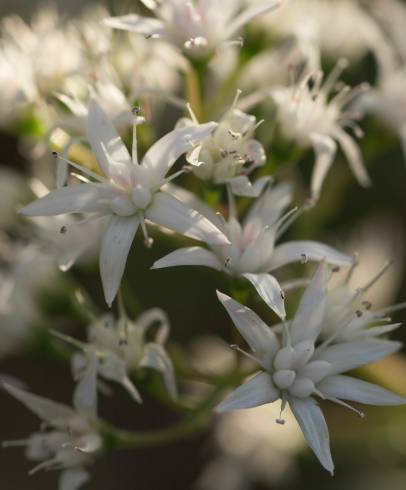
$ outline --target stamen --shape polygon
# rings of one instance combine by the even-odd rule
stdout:
[[[360,418],[364,419],[366,417],[365,416],[364,412],[361,411],[343,401],[337,398],[333,397],[325,397],[325,399],[340,405],[346,408],[347,408],[357,414]]]
[[[358,266],[358,253],[354,253],[354,261],[348,272],[344,282],[345,285],[348,285],[351,279],[356,267]]]
[[[272,227],[276,230],[275,236],[275,240],[277,240],[290,226],[303,212],[303,207],[299,208],[295,207],[289,211],[278,220]]]
[[[280,418],[276,419],[276,423],[280,425],[285,425],[286,421],[286,420],[282,418],[282,415],[286,407],[287,402],[285,394],[284,396],[283,394],[282,399],[280,413],[279,417]]]
[[[99,182],[104,183],[106,182],[106,179],[100,175],[83,166],[65,158],[61,156],[56,152],[52,152],[52,156],[53,155],[55,159],[60,160],[69,165],[72,166],[80,171],[93,178]]]
[[[186,104],[187,111],[188,111],[191,118],[193,122],[197,125],[199,125],[199,123],[198,119],[195,114],[192,108],[190,103],[188,101]]]
[[[367,292],[385,273],[393,263],[393,261],[388,261],[378,273],[364,286],[361,289],[363,293]]]
[[[401,310],[406,309],[406,302],[403,302],[384,308],[375,313],[378,315],[384,314],[385,316],[387,313],[391,313],[396,312]]]
[[[147,248],[151,248],[154,242],[154,239],[150,237],[149,238],[147,227],[145,221],[144,215],[142,214],[140,214],[140,221],[141,227],[144,237],[144,243]]]
[[[339,59],[335,66],[326,78],[322,89],[326,97],[330,93],[336,83],[344,70],[349,66],[349,61],[343,58]]]
[[[259,360],[253,355],[245,351],[235,344],[231,344],[230,347],[233,350],[240,353],[241,354],[253,361],[257,364],[260,364]]]

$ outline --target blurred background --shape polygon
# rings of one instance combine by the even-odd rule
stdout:
[[[93,479],[83,488],[90,490],[284,490],[333,490],[347,488],[358,490],[406,489],[406,408],[365,408],[366,419],[362,420],[339,406],[326,403],[323,407],[330,429],[336,472],[334,479],[324,471],[306,445],[296,423],[290,417],[284,427],[274,423],[278,408],[269,406],[216,418],[210,429],[190,439],[165,447],[116,452],[97,461],[91,469]],[[328,177],[319,205],[296,223],[289,231],[289,237],[317,239],[332,243],[351,253],[357,251],[363,259],[353,279],[354,288],[364,283],[390,259],[395,263],[371,292],[370,299],[376,307],[406,301],[406,169],[401,147],[395,134],[373,117],[367,117],[362,126],[368,136],[360,145],[374,185],[366,190],[358,186],[343,159],[339,158]],[[168,313],[176,343],[185,346],[195,364],[209,371],[233,365],[234,356],[226,346],[232,341],[228,319],[214,298],[214,293],[224,280],[219,274],[202,268],[183,268],[149,272],[149,264],[171,250],[171,243],[164,240],[151,250],[144,248],[140,238],[130,257],[130,269],[138,272],[129,278],[128,297],[135,295],[138,308],[161,307]],[[74,386],[68,364],[32,349],[30,353],[25,352],[0,357],[0,373],[20,379],[34,392],[69,404]],[[123,390],[116,388],[114,398],[102,397],[100,414],[121,428],[142,429],[165,427],[179,419],[179,414],[145,394],[145,403],[141,406],[134,404]],[[7,208],[13,183],[27,178],[30,165],[25,158],[19,140],[10,133],[3,130],[0,134],[0,225],[5,229],[12,210]],[[1,490],[50,490],[56,488],[58,474],[41,472],[31,477],[26,476],[32,466],[19,448],[0,451]],[[23,439],[39,425],[37,419],[13,399],[0,390],[0,440]],[[370,367],[362,375],[406,396],[406,351]],[[63,311],[72,311],[71,300],[62,300],[56,290],[66,287],[44,271],[47,266],[36,263],[31,273],[42,275],[47,291],[43,298],[51,324],[64,324]],[[85,283],[97,307],[102,311],[103,305],[96,264],[91,264],[73,271],[73,277]],[[40,4],[35,0],[0,0],[0,17],[17,14],[28,20]],[[348,76],[350,81],[373,81],[376,74],[372,57],[369,53]],[[78,15],[85,5],[84,0],[57,1],[61,15]],[[301,163],[302,179],[308,179],[312,161],[310,156]],[[400,327],[392,337],[406,342],[406,330]],[[394,321],[406,322],[406,310],[394,314]],[[78,328],[84,328],[84,320],[78,314],[75,320]],[[279,175],[291,176],[291,169],[285,168]],[[24,200],[17,196],[13,201],[18,203]]]

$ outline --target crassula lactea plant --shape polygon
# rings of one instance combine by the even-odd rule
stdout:
[[[61,470],[59,490],[75,490],[90,481],[92,464],[108,450],[157,445],[190,436],[207,426],[216,414],[278,403],[281,411],[275,422],[285,426],[288,410],[294,415],[309,447],[326,471],[334,472],[329,432],[322,410],[327,400],[364,416],[358,404],[389,406],[406,404],[406,397],[363,379],[365,366],[401,350],[402,344],[387,337],[401,325],[388,316],[403,306],[374,306],[369,300],[369,291],[390,265],[355,290],[350,280],[364,258],[344,244],[336,246],[334,233],[324,240],[299,231],[301,221],[309,222],[334,183],[332,168],[342,152],[358,183],[366,188],[380,183],[373,181],[362,153],[363,117],[366,112],[377,115],[404,140],[406,112],[400,81],[406,80],[406,53],[399,23],[406,18],[406,7],[397,1],[373,3],[373,15],[356,2],[312,0],[306,9],[302,0],[139,0],[136,10],[116,17],[96,6],[72,20],[62,20],[56,10],[44,9],[28,24],[16,17],[3,18],[0,36],[0,123],[3,131],[13,132],[24,144],[31,166],[26,180],[4,175],[1,230],[0,355],[4,357],[24,348],[45,356],[40,347],[45,339],[49,349],[70,363],[75,385],[72,407],[30,392],[28,379],[1,378],[2,388],[36,415],[40,422],[37,431],[16,441],[4,441],[5,446],[23,446],[35,472],[42,469]],[[154,296],[152,309],[143,309],[128,284],[146,280],[134,264],[143,246],[148,249],[148,280],[152,283],[179,267],[190,268],[190,287],[200,294],[200,276],[205,267],[214,270],[210,300],[226,324],[230,318],[240,335],[231,346],[239,360],[230,372],[209,376],[196,370],[186,349],[171,349],[178,330],[162,307],[165,298]],[[141,433],[122,431],[99,417],[100,395],[123,386],[131,403],[142,404],[149,389],[147,372],[157,376],[159,388],[150,393],[188,415],[176,425]],[[354,88],[341,80],[369,51],[376,56],[378,75],[376,87],[362,80]],[[43,304],[52,283],[53,295],[74,297],[75,308],[60,312],[56,322]],[[183,380],[195,377],[214,386],[190,404],[190,390]],[[97,260],[91,282],[74,273]],[[340,28],[326,31],[327,18],[336,19]],[[302,161],[310,162],[310,174],[301,179]],[[86,332],[75,332],[78,312]],[[277,65],[278,73],[267,72]]]

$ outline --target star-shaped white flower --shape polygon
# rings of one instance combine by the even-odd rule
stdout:
[[[281,318],[285,318],[284,295],[278,281],[270,272],[290,263],[310,260],[320,261],[323,257],[330,263],[338,266],[349,265],[353,262],[352,258],[322,243],[314,241],[292,241],[275,245],[294,218],[299,215],[294,210],[283,214],[292,199],[292,191],[290,185],[281,184],[272,188],[268,188],[250,209],[242,223],[237,220],[231,202],[230,211],[230,216],[227,222],[221,219],[201,203],[197,207],[199,211],[206,215],[221,228],[231,244],[210,246],[211,251],[200,247],[191,247],[179,249],[156,261],[152,267],[156,269],[177,266],[197,265],[205,266],[224,271],[234,276],[242,276],[250,281],[264,300]],[[188,199],[187,193],[182,190],[178,197]]]
[[[242,27],[257,17],[276,8],[281,4],[280,0],[265,0],[258,5],[245,8],[243,0],[227,0],[222,3],[220,9],[217,0],[141,0],[143,4],[154,12],[155,17],[145,17],[135,14],[128,15],[106,19],[105,23],[111,27],[130,31],[144,36],[148,38],[160,38],[176,46],[193,57],[203,57],[211,54],[219,47],[238,33]]]
[[[41,419],[43,429],[30,435],[27,439],[2,443],[4,447],[22,446],[26,448],[26,457],[39,463],[30,471],[31,475],[42,469],[49,470],[63,470],[59,482],[59,490],[76,490],[89,480],[90,474],[83,468],[92,464],[97,454],[102,448],[102,440],[94,427],[95,417],[95,406],[89,413],[88,408],[75,403],[74,408],[53,401],[30,393],[10,384],[3,383],[3,388]]]
[[[102,176],[72,162],[68,164],[76,167],[93,180],[52,191],[47,195],[23,208],[21,213],[27,216],[53,216],[72,213],[89,214],[91,218],[110,217],[109,224],[102,238],[100,256],[100,270],[106,302],[111,305],[118,291],[128,255],[137,230],[141,226],[147,244],[151,246],[151,240],[148,236],[145,220],[173,230],[191,238],[217,244],[228,243],[227,239],[215,225],[195,210],[191,209],[168,193],[161,191],[161,187],[175,176],[165,177],[178,158],[211,133],[216,123],[207,123],[197,127],[175,130],[163,137],[148,150],[141,163],[138,162],[135,124],[133,142],[132,157],[114,128],[97,102],[92,100],[89,107],[88,128],[88,136],[93,150],[104,174]]]
[[[118,382],[126,389],[135,401],[142,402],[141,397],[137,389],[131,380],[130,374],[142,368],[151,368],[161,373],[167,390],[171,397],[175,399],[177,395],[177,389],[175,375],[172,363],[164,347],[168,337],[170,328],[168,319],[164,311],[157,308],[146,311],[133,322],[126,318],[115,319],[110,315],[105,315],[90,326],[88,330],[88,344],[62,334],[55,332],[56,336],[78,347],[82,352],[76,354],[72,360],[72,365],[75,376],[79,381],[76,391],[76,397],[87,399],[89,393],[95,389],[98,376],[110,381]],[[152,327],[158,327],[153,341],[147,341],[146,334]]]
[[[362,84],[352,89],[346,85],[332,97],[331,96],[342,70],[347,64],[344,60],[340,60],[334,69],[324,81],[322,72],[305,72],[298,82],[292,86],[272,89],[270,93],[278,108],[278,118],[281,131],[285,138],[292,140],[299,146],[303,148],[313,147],[316,156],[316,160],[311,183],[311,198],[313,202],[317,201],[325,178],[334,160],[338,143],[343,151],[354,174],[360,184],[365,187],[370,185],[370,179],[364,166],[361,153],[353,138],[345,131],[347,127],[354,130],[356,136],[362,136],[362,131],[355,121],[360,116],[355,110],[351,109],[351,103],[367,89],[367,84]]]
[[[237,328],[252,350],[252,354],[246,354],[260,366],[261,372],[231,393],[217,408],[217,412],[223,412],[254,407],[281,400],[281,414],[277,422],[284,425],[282,414],[287,403],[297,420],[309,445],[313,450],[323,466],[333,474],[334,468],[330,450],[329,434],[325,419],[314,397],[332,401],[352,409],[362,416],[362,414],[347,404],[344,400],[367,404],[387,406],[405,404],[406,398],[394,394],[373,384],[347,376],[343,373],[368,364],[396,351],[402,346],[399,342],[371,339],[350,341],[331,345],[328,340],[320,341],[320,335],[323,325],[326,294],[325,285],[328,272],[326,263],[322,262],[302,298],[294,318],[289,324],[285,323],[273,330],[261,320],[253,311],[218,291],[218,296]]]
[[[252,184],[248,177],[251,172],[266,163],[266,156],[265,151],[261,143],[254,139],[254,132],[263,121],[257,122],[256,117],[245,113],[236,107],[242,91],[238,91],[232,105],[220,120],[218,125],[211,135],[203,141],[187,155],[187,161],[191,164],[193,172],[197,177],[215,184],[228,184],[235,195],[251,197],[258,197],[270,180],[270,176],[264,176]],[[189,111],[192,119],[184,119],[180,122],[182,126],[199,125],[198,121],[189,105]]]

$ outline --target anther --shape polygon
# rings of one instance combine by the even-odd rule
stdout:
[[[67,228],[64,224],[63,227],[62,225],[59,231],[61,234],[66,234],[67,230]]]
[[[231,257],[227,257],[224,262],[224,265],[227,269],[231,264]]]
[[[132,114],[135,115],[139,115],[141,112],[141,108],[138,106],[134,106],[131,110]]]
[[[332,272],[335,273],[339,272],[340,271],[340,267],[338,266],[336,266],[332,268]]]
[[[363,301],[362,304],[366,310],[370,310],[372,307],[372,303],[369,301]]]
[[[303,253],[302,255],[301,253],[301,264],[306,264],[308,261],[308,257],[307,255]]]
[[[362,317],[363,314],[362,311],[358,310],[355,312],[357,317],[359,318]]]
[[[154,239],[150,237],[146,237],[148,238],[145,238],[144,243],[147,248],[151,248],[153,246],[154,240]]]
[[[53,153],[51,153],[54,158],[58,158],[58,152],[54,151],[51,152]]]

